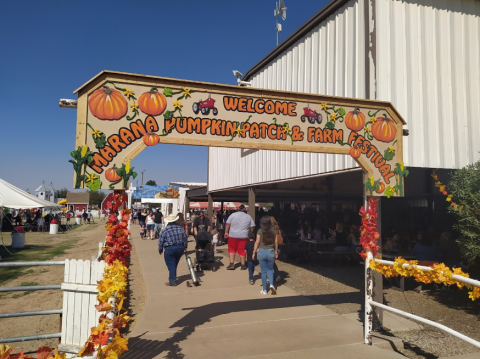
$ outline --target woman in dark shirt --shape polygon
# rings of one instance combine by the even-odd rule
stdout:
[[[335,231],[333,233],[333,237],[335,240],[336,244],[335,251],[338,252],[345,252],[349,251],[349,247],[347,239],[347,234],[344,230],[344,226],[341,222],[337,222]]]

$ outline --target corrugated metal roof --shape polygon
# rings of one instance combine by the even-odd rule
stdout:
[[[320,23],[336,12],[340,8],[350,0],[333,0],[325,6],[305,23],[282,42],[274,49],[248,71],[244,76],[243,80],[247,81],[260,70],[267,65],[296,42],[303,37]]]
[[[419,0],[376,0],[371,16],[375,16],[371,44],[366,40],[366,0],[349,0],[311,28],[313,20],[309,22],[310,30],[297,37],[287,45],[278,48],[253,68],[248,75],[253,87],[339,96],[365,98],[373,94],[377,99],[391,102],[406,120],[410,135],[404,138],[404,158],[406,166],[455,169],[480,160],[480,122],[477,118],[480,110],[480,0],[445,1]],[[209,190],[214,191],[237,186],[251,185],[288,178],[306,176],[356,167],[350,156],[209,148]],[[370,46],[373,53],[372,63],[367,62],[366,46]],[[371,90],[367,94],[367,71],[371,71],[373,81],[368,85]]]
[[[365,80],[365,47],[364,0],[350,0],[329,15],[293,44],[276,55],[267,65],[251,76],[252,86],[258,88],[358,98],[367,98]],[[275,181],[283,179],[314,175],[322,173],[345,170],[358,167],[357,163],[349,155],[342,155],[256,150],[209,148],[209,191]]]
[[[170,182],[169,185],[171,185],[183,187],[187,187],[191,188],[202,187],[207,186],[207,183],[186,182]]]
[[[480,122],[477,117],[480,112],[480,1],[470,0],[448,0],[440,1],[422,0],[412,1],[390,0],[376,0],[376,65],[377,99],[391,101],[406,120],[410,135],[404,139],[404,161],[408,166],[439,168],[460,168],[480,160],[480,142],[478,138],[480,131]]]

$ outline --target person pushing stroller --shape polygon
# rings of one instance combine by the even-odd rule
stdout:
[[[195,252],[196,254],[196,270],[201,271],[203,265],[208,265],[208,270],[216,271],[216,267],[214,263],[214,251],[212,243],[213,236],[210,232],[200,231],[195,238],[196,242]]]

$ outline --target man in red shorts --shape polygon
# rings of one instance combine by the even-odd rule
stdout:
[[[234,270],[235,268],[234,264],[235,254],[238,253],[241,263],[241,269],[246,271],[247,267],[245,263],[246,258],[245,245],[248,241],[248,231],[254,231],[255,223],[251,216],[244,212],[245,206],[240,204],[238,211],[229,216],[225,226],[225,233],[224,237],[228,240],[228,248],[230,263],[226,270]]]

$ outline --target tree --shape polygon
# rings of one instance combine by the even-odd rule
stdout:
[[[92,205],[100,206],[104,199],[105,199],[106,195],[104,192],[100,191],[93,191],[89,190],[87,191],[89,194],[89,204]]]
[[[144,184],[147,185],[155,186],[157,185],[155,180],[149,180]]]
[[[67,188],[63,188],[59,190],[57,190],[57,198],[66,198],[67,196],[68,189]]]
[[[448,188],[452,196],[451,199],[452,202],[449,211],[454,214],[457,221],[454,227],[460,234],[457,240],[462,257],[468,265],[473,265],[476,260],[480,258],[480,160],[474,164],[455,171],[452,174],[451,180],[448,184]]]

